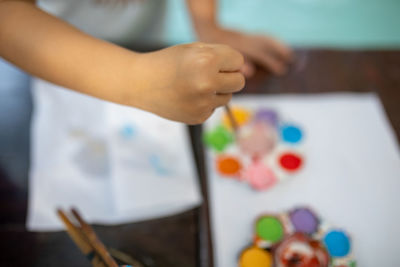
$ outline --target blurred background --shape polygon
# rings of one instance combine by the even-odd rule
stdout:
[[[385,48],[400,48],[400,1],[396,0],[272,0],[220,0],[220,22],[227,27],[244,30],[248,32],[267,33],[280,38],[294,46],[364,49]],[[183,0],[169,0],[167,6],[165,40],[169,43],[189,42],[195,40],[193,30],[190,26],[190,19]]]

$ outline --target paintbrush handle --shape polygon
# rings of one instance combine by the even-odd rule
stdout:
[[[229,104],[226,104],[224,107],[232,127],[235,133],[238,131],[238,124],[233,114],[233,113],[230,108]]]
[[[86,241],[84,236],[79,228],[78,228],[71,222],[67,216],[62,210],[58,209],[57,212],[58,215],[62,221],[66,228],[67,233],[82,252],[91,262],[94,267],[105,267],[104,263],[99,258],[96,254],[92,246]]]
[[[84,221],[76,209],[71,209],[71,211],[74,216],[77,220],[81,226],[82,231],[83,233],[87,238],[89,242],[93,247],[98,254],[106,264],[106,266],[111,267],[118,267],[117,263],[115,261],[111,256],[103,244],[97,237],[97,236],[91,226]]]

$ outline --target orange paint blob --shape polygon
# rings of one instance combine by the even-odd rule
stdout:
[[[219,172],[223,175],[229,176],[233,176],[238,175],[240,171],[242,168],[242,166],[238,159],[234,157],[230,156],[220,156],[217,160],[217,168]]]

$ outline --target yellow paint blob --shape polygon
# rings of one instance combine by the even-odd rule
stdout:
[[[272,258],[269,252],[257,247],[251,247],[242,252],[241,256],[240,257],[239,267],[271,267],[272,265]]]
[[[237,107],[233,107],[232,109],[232,113],[239,127],[245,124],[250,120],[251,116],[251,112],[248,110],[241,108]],[[229,129],[232,129],[232,127],[231,123],[227,114],[225,113],[223,116],[222,120],[222,124]]]

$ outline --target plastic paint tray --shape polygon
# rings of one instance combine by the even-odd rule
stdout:
[[[306,207],[299,207],[280,214],[265,214],[258,217],[255,222],[254,227],[254,238],[252,244],[246,248],[240,253],[238,267],[287,267],[291,266],[302,267],[356,267],[356,262],[352,253],[352,244],[350,236],[345,230],[333,226],[319,218],[314,211]]]
[[[275,110],[264,108],[254,111],[240,107],[233,107],[232,112],[239,126],[239,130],[235,133],[232,129],[230,122],[226,114],[223,114],[218,123],[206,131],[203,137],[205,143],[212,151],[214,165],[213,167],[220,177],[237,180],[248,183],[253,189],[262,191],[268,189],[291,176],[301,170],[305,160],[302,151],[303,144],[305,136],[301,127],[287,120],[284,120]]]

